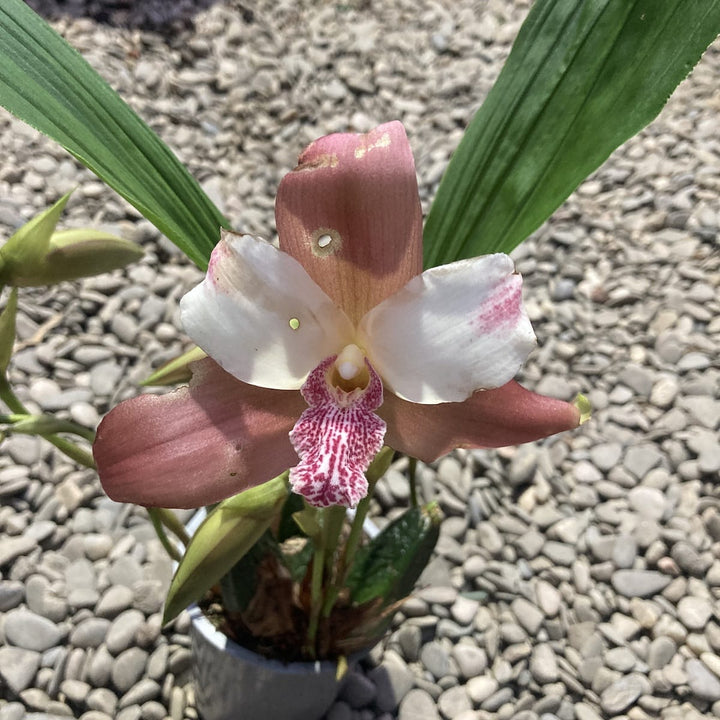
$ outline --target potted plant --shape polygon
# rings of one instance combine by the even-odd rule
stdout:
[[[210,356],[190,365],[190,386],[162,396],[146,395],[123,402],[101,422],[93,449],[102,484],[112,498],[153,507],[215,505],[191,538],[169,590],[166,621],[196,600],[212,624],[249,651],[287,663],[333,660],[341,669],[354,654],[372,646],[384,634],[395,608],[410,592],[434,549],[439,521],[437,508],[413,506],[366,544],[361,544],[363,524],[375,484],[397,451],[429,462],[456,446],[495,446],[530,440],[577,426],[581,413],[574,405],[533,394],[511,381],[535,341],[520,295],[521,280],[507,255],[484,256],[421,271],[421,214],[412,156],[403,127],[395,121],[363,135],[337,134],[316,140],[301,156],[298,166],[280,183],[276,207],[280,249],[262,240],[225,231],[212,254],[206,278],[180,301],[185,332]],[[333,690],[280,691],[290,674],[276,662],[278,688],[262,695],[291,698],[285,713],[274,709],[273,718],[318,717],[335,697]],[[198,705],[206,720],[231,716],[222,692],[208,691],[219,671],[199,662]],[[193,628],[196,646],[202,655],[214,645],[203,620]],[[267,705],[259,701],[256,716],[244,690],[243,717],[265,716]],[[267,665],[239,685],[267,684]],[[331,668],[312,667],[320,687],[335,675]],[[298,706],[304,696],[312,706]]]
[[[158,374],[164,380],[189,379],[189,385],[164,396],[144,395],[119,405],[103,421],[93,448],[102,482],[112,498],[146,504],[169,551],[178,554],[166,531],[186,537],[167,507],[208,507],[207,517],[188,540],[170,590],[166,618],[196,600],[214,625],[274,662],[330,663],[336,676],[354,654],[380,638],[397,603],[410,592],[437,539],[437,511],[415,505],[374,538],[362,543],[362,524],[375,483],[396,452],[429,462],[456,447],[492,446],[525,441],[577,426],[586,409],[529,393],[512,380],[535,341],[521,301],[521,282],[506,254],[531,233],[612,150],[650,121],[718,31],[720,11],[683,0],[666,4],[576,0],[537,0],[502,73],[458,147],[423,226],[412,155],[402,125],[390,122],[365,135],[335,134],[312,143],[279,187],[276,206],[280,248],[255,238],[219,231],[230,226],[168,149],[75,52],[20,0],[6,0],[0,12],[0,103],[62,144],[137,208],[209,274],[183,301],[183,326],[200,348]],[[1,397],[13,412],[2,423],[45,436],[80,462],[94,462],[61,433],[92,437],[91,432],[28,414],[3,380]],[[5,370],[12,350],[15,288],[0,319],[0,369]],[[4,253],[4,268],[22,267],[25,241]],[[202,665],[201,687],[220,674],[214,659]],[[242,708],[219,708],[217,717],[235,716],[250,705],[245,691]],[[20,274],[7,270],[3,284],[22,286]],[[689,32],[675,32],[675,12],[682,12]],[[256,693],[266,703],[273,691],[264,686]],[[44,264],[47,246],[29,264]]]

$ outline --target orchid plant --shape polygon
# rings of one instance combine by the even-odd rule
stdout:
[[[312,508],[328,509],[314,514],[308,531],[308,511],[298,526],[319,555],[306,567],[307,582],[327,568],[310,595],[307,618],[316,617],[313,608],[324,606],[334,650],[347,649],[346,638],[336,632],[327,598],[342,596],[352,575],[351,556],[342,551],[342,573],[335,565],[340,526],[336,509],[355,508],[368,494],[367,471],[383,446],[429,462],[455,447],[488,447],[527,441],[578,426],[581,413],[575,405],[525,391],[512,380],[536,341],[522,304],[521,279],[507,255],[495,253],[421,271],[421,212],[412,153],[402,125],[393,121],[364,135],[338,134],[319,139],[303,152],[298,165],[280,184],[275,208],[280,249],[259,238],[226,232],[212,253],[206,278],[181,301],[181,319],[186,332],[210,357],[194,365],[191,388],[160,396],[145,395],[124,402],[107,415],[99,428],[94,452],[101,481],[110,498],[153,506],[190,507],[210,504],[287,473],[290,488]],[[212,518],[193,542],[206,554],[217,553],[218,539],[208,532]],[[228,547],[226,570],[243,557],[236,544],[249,553],[241,532]],[[345,591],[346,607],[366,613],[370,609]],[[217,580],[201,563],[191,574],[202,572],[206,589]],[[279,518],[290,497],[280,504],[271,494],[266,501]],[[316,623],[308,622],[310,656],[315,656]],[[245,584],[264,595],[256,575]],[[379,597],[385,606],[401,597]],[[172,601],[182,588],[176,582],[171,592]],[[426,542],[417,549],[428,559]],[[177,580],[187,569],[182,561]]]
[[[341,656],[381,636],[397,603],[411,590],[438,537],[438,508],[416,504],[366,544],[361,529],[375,484],[395,455],[408,455],[408,482],[418,459],[429,463],[455,448],[493,447],[527,441],[578,426],[587,408],[534,394],[512,380],[534,345],[534,334],[522,305],[521,280],[508,256],[617,146],[650,122],[720,29],[720,2],[689,0],[536,0],[503,70],[455,152],[423,226],[413,159],[403,126],[393,121],[365,135],[333,134],[310,144],[278,189],[275,214],[280,246],[234,232],[167,147],[68,45],[21,0],[4,0],[0,9],[0,103],[62,145],[138,209],[208,274],[181,302],[182,326],[199,347],[153,377],[164,381],[186,377],[190,384],[166,395],[145,394],[113,408],[98,430],[93,450],[102,484],[112,498],[147,505],[165,546],[180,562],[169,592],[167,620],[197,598],[237,638],[269,653],[312,658]],[[35,263],[20,240],[10,240],[1,272],[58,273],[64,251],[51,256],[48,243]],[[208,516],[180,556],[166,529],[188,542],[174,515],[163,508],[208,506]],[[0,359],[4,372],[10,360],[16,297],[14,289],[0,320]],[[3,386],[2,400],[12,409],[14,401]],[[65,451],[66,440],[44,433]]]

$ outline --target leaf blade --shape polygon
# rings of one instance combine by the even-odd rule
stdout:
[[[135,207],[202,268],[206,267],[210,252],[219,239],[220,227],[229,225],[200,187],[170,150],[90,66],[87,62],[21,0],[4,0],[0,9],[0,104],[21,119],[59,143]]]
[[[445,173],[425,226],[425,263],[428,267],[487,252],[509,252],[549,217],[587,175],[605,161],[612,151],[656,117],[671,94],[720,31],[720,1],[670,0],[664,3],[640,0],[538,0],[528,15],[501,75],[467,130]]]

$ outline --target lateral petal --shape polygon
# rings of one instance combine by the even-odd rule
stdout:
[[[282,179],[276,201],[276,222],[281,248],[299,261],[315,281],[355,323],[371,308],[399,289],[412,277],[422,271],[422,215],[412,154],[402,123],[392,122],[377,127],[367,134],[334,134],[316,140],[301,154],[297,167]]]
[[[412,279],[401,290],[367,313],[360,323],[359,343],[364,347],[371,362],[392,392],[405,399],[418,403],[461,402],[477,390],[499,387],[513,378],[534,346],[535,336],[522,304],[522,279],[514,270],[513,262],[507,255],[493,254],[433,268]]]
[[[102,485],[108,495],[117,502],[131,502],[149,506],[184,508],[197,507],[215,502],[273,478],[297,462],[297,456],[287,436],[306,406],[299,392],[265,389],[239,382],[208,358],[192,364],[193,377],[190,385],[164,395],[142,395],[121,403],[105,417],[99,427],[93,451]]]
[[[397,450],[429,463],[457,448],[490,448],[524,443],[578,427],[581,413],[573,404],[529,391],[513,380],[499,388],[477,392],[464,402],[424,405],[407,402],[386,391],[384,402],[378,413],[387,423],[386,444]]]
[[[220,242],[213,251],[205,280],[181,299],[181,320],[188,335],[228,372],[244,382],[273,389],[299,389],[309,373],[324,358],[339,351],[352,337],[353,329],[347,318],[309,276],[296,260],[261,239],[224,231]]]

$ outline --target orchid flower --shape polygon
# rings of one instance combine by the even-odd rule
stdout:
[[[496,253],[422,271],[422,217],[412,154],[402,124],[393,121],[364,135],[335,134],[313,142],[300,157],[298,167],[282,179],[275,204],[280,249],[252,236],[224,232],[211,257],[206,279],[181,300],[181,318],[187,334],[210,356],[194,365],[191,385],[164,396],[144,395],[120,404],[101,423],[94,451],[103,488],[116,500],[171,507],[189,507],[211,503],[272,478],[290,467],[290,486],[315,506],[354,505],[368,492],[364,472],[383,443],[428,463],[457,447],[494,447],[528,441],[578,426],[580,413],[572,404],[528,392],[512,380],[536,342],[520,296],[522,282],[508,256]]]

